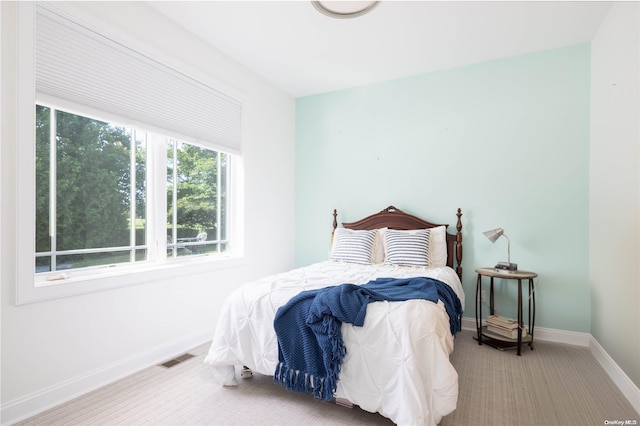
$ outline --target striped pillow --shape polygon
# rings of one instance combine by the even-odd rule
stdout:
[[[360,264],[371,264],[373,259],[374,245],[377,234],[377,230],[351,230],[344,228],[337,228],[334,234],[334,242],[331,256],[331,260]]]
[[[389,229],[385,234],[385,239],[386,257],[385,264],[391,265],[431,267],[430,254],[430,230],[428,229],[406,231]]]

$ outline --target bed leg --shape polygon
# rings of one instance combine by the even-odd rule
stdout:
[[[350,401],[346,399],[340,398],[335,398],[335,403],[343,407],[350,408],[350,409],[354,407],[354,404]]]
[[[243,366],[240,373],[240,377],[243,379],[247,379],[252,377],[253,374],[251,369],[249,367],[245,366]]]

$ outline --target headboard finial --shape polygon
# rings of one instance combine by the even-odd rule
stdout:
[[[331,233],[331,241],[330,239],[331,245],[333,245],[334,235],[338,224],[337,223],[337,209],[334,209],[333,214],[333,221],[332,225],[333,227]]]

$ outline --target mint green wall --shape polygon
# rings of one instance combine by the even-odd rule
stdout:
[[[296,265],[301,266],[327,259],[333,208],[339,209],[339,221],[353,221],[380,210],[391,204],[405,211],[437,222],[455,225],[455,210],[462,207],[464,240],[463,283],[467,296],[465,317],[474,317],[475,268],[506,260],[507,242],[504,238],[492,245],[481,231],[502,226],[511,240],[511,258],[521,269],[537,271],[537,326],[582,332],[590,332],[590,296],[588,278],[588,181],[590,45],[584,44],[319,95],[297,99],[296,112]],[[498,291],[499,312],[515,316],[514,285]]]

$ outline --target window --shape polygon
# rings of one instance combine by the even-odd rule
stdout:
[[[226,214],[228,210],[226,204],[228,188],[227,187],[228,179],[227,175],[229,155],[173,140],[167,140],[167,199],[168,208],[167,233],[169,242],[167,256],[172,257],[195,254],[225,252],[227,248]]]
[[[46,272],[139,261],[146,260],[146,195],[145,191],[146,175],[146,146],[144,135],[139,139],[140,132],[41,105],[36,105],[36,272]]]
[[[193,69],[83,12],[64,2],[18,2],[17,90],[17,166],[20,170],[17,183],[18,218],[16,304],[29,303],[210,271],[243,263],[242,148],[243,101],[237,91],[221,85],[200,70]]]
[[[142,262],[161,262],[166,259],[227,252],[228,175],[230,155],[147,132],[75,114],[49,106],[36,105],[36,238],[35,271],[40,273]],[[153,213],[147,210],[166,213],[165,227],[147,227],[147,218]],[[166,181],[166,197],[155,197],[147,191],[147,185],[154,187],[159,184],[154,179]],[[150,171],[147,153],[159,150],[166,161]],[[166,241],[166,249],[148,250],[147,241]]]

